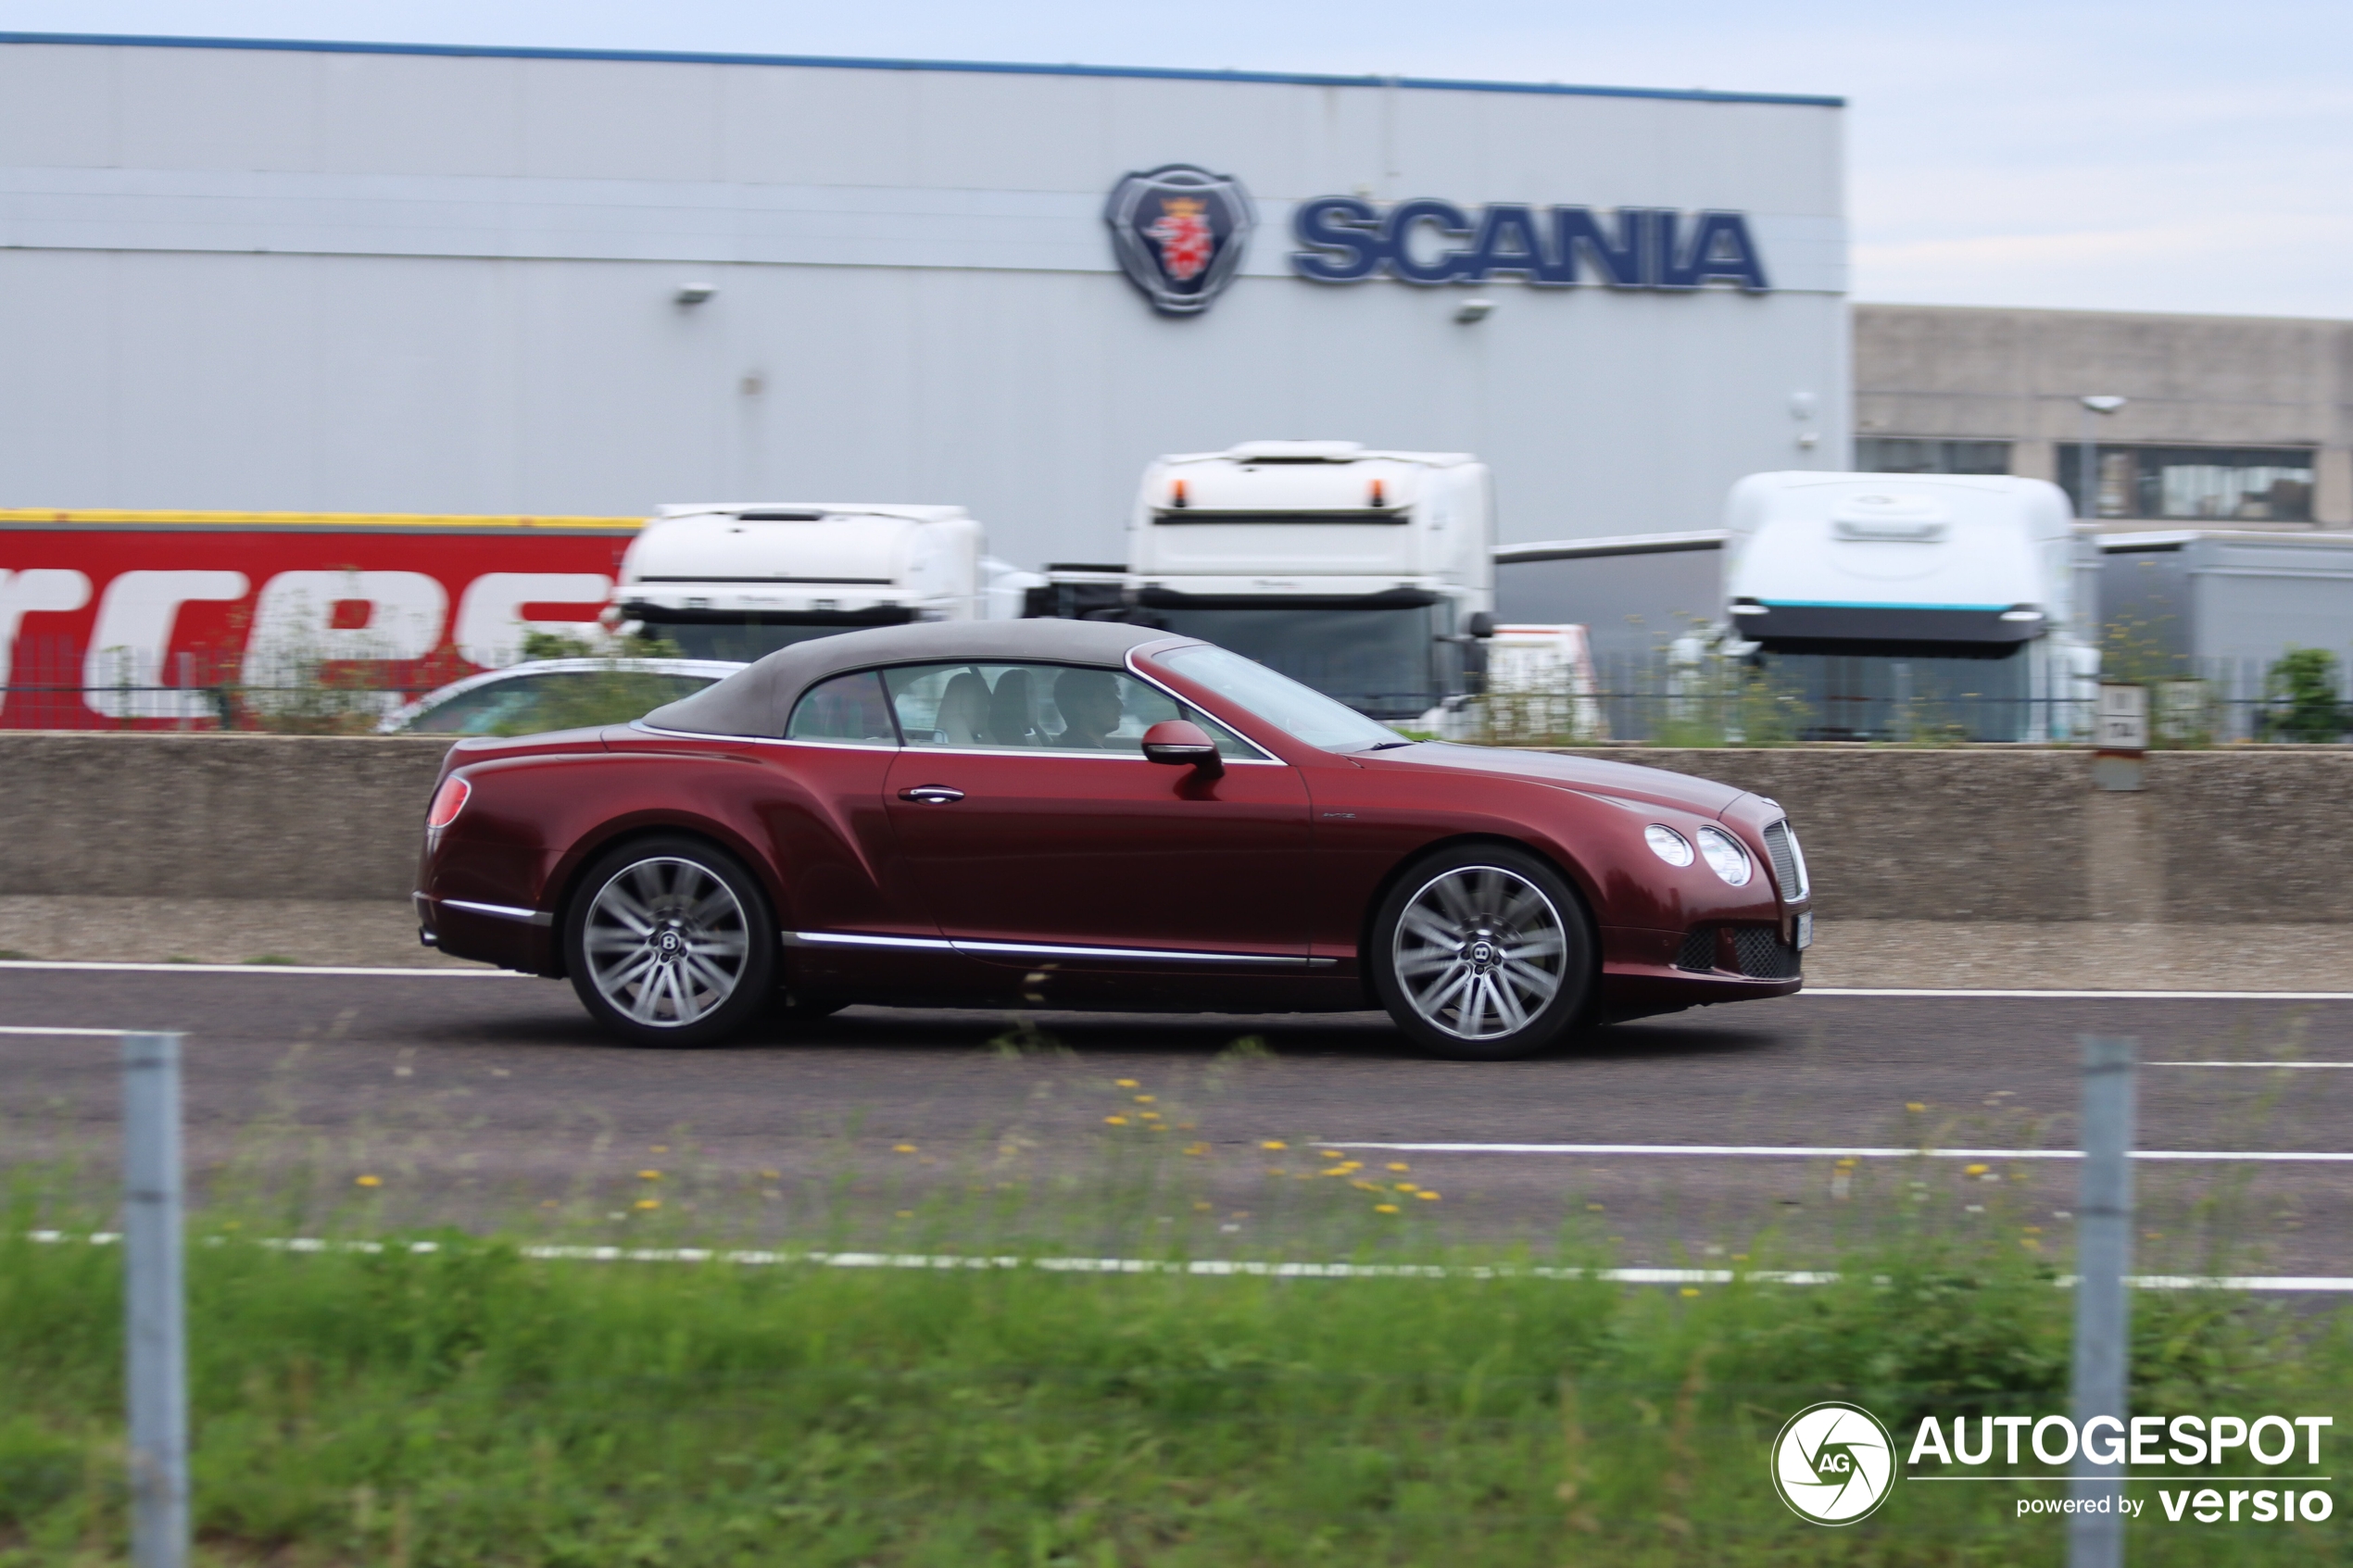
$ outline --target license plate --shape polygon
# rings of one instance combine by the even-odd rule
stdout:
[[[1795,917],[1795,947],[1801,951],[1810,947],[1813,938],[1813,913],[1806,912]]]

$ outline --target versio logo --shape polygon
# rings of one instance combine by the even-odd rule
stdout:
[[[1834,1526],[1851,1524],[1867,1517],[1883,1503],[1896,1478],[1896,1449],[1888,1430],[1870,1412],[1851,1404],[1830,1401],[1810,1406],[1791,1418],[1774,1441],[1770,1458],[1772,1479],[1782,1499],[1799,1515],[1817,1524]]]

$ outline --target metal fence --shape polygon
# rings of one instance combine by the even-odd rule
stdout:
[[[0,728],[22,730],[220,730],[342,733],[368,731],[384,716],[419,696],[474,671],[452,653],[426,659],[334,659],[299,649],[256,652],[179,651],[161,656],[121,647],[93,649],[70,636],[29,636],[0,646]]]

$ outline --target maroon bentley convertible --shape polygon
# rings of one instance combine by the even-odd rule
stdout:
[[[1466,1059],[1525,1056],[1581,1024],[1796,991],[1811,921],[1803,858],[1780,807],[1764,797],[1657,770],[1536,753],[1414,742],[1261,665],[1213,645],[1136,625],[1038,620],[875,628],[794,645],[630,725],[456,745],[431,805],[416,900],[426,941],[454,955],[570,980],[592,1016],[642,1044],[702,1045],[728,1037],[767,1008],[812,1017],[855,1002],[1219,1011],[1386,1010],[1424,1047]]]

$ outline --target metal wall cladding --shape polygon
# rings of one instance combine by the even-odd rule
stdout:
[[[818,495],[966,505],[1013,561],[1105,558],[1149,458],[1265,436],[1340,436],[1402,449],[1476,451],[1496,469],[1506,539],[1713,526],[1730,481],[1749,470],[1844,463],[1847,392],[1839,112],[1818,105],[1066,74],[25,43],[0,48],[0,323],[14,371],[0,393],[19,501],[76,507],[630,513],[685,499]],[[1290,275],[1290,212],[1307,197],[1365,191],[1371,197],[1745,211],[1776,291],[1668,293],[1482,283],[1493,315],[1458,325],[1462,285],[1315,284]],[[1201,317],[1164,319],[1117,272],[1101,204],[1122,174],[1178,159],[1237,175],[1261,213],[1242,276]],[[686,282],[717,285],[704,304],[674,302]],[[1793,420],[1799,392],[1821,416]]]

